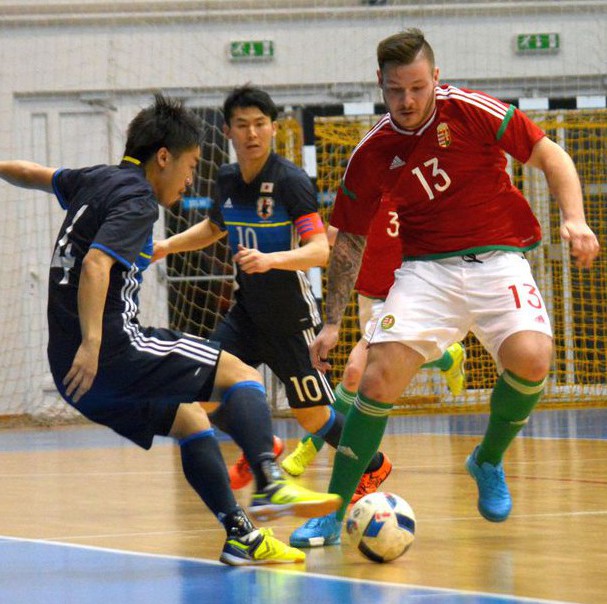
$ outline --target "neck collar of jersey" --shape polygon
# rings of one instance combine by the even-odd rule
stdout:
[[[121,159],[121,164],[130,164],[141,167],[141,161],[133,157],[126,155]]]
[[[408,130],[400,128],[393,119],[390,113],[388,113],[390,121],[391,127],[397,132],[405,135],[414,136],[421,136],[427,129],[434,120],[436,116],[437,112],[437,106],[436,104],[431,114],[423,124],[419,128],[412,130]]]

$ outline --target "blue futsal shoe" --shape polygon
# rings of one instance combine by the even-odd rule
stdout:
[[[477,446],[472,454],[466,460],[466,468],[477,484],[479,494],[478,503],[478,509],[481,515],[486,519],[492,522],[500,522],[505,521],[510,513],[512,506],[512,500],[505,479],[502,462],[495,466],[487,462],[479,465],[476,460],[478,448]]]
[[[311,519],[292,533],[289,540],[290,545],[294,547],[317,547],[329,545],[339,545],[341,542],[341,534],[342,522],[336,519],[336,513],[332,513],[325,516]]]

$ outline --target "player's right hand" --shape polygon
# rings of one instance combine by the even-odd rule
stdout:
[[[331,368],[328,358],[329,352],[337,345],[339,337],[339,325],[325,324],[310,346],[309,345],[310,359],[313,367],[324,373]]]

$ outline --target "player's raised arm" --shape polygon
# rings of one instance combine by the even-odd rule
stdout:
[[[182,232],[163,240],[154,241],[152,262],[158,261],[170,254],[182,252],[199,250],[207,247],[226,235],[227,231],[221,230],[218,225],[208,218],[206,218],[202,221],[194,225]]]
[[[576,259],[577,266],[581,268],[589,268],[599,252],[599,244],[595,235],[586,222],[584,212],[582,191],[578,175],[573,161],[567,152],[546,136],[535,144],[533,151],[527,163],[532,166],[540,169],[544,172],[550,191],[557,201],[561,212],[561,235],[563,239],[569,242],[572,256]]]
[[[13,160],[9,161],[0,161],[0,177],[10,184],[24,188],[42,190],[40,191],[52,192],[52,177],[56,170],[55,168],[46,167],[33,162],[20,160]]]
[[[302,238],[302,245],[291,249],[265,253],[253,248],[247,248],[239,244],[238,251],[234,258],[241,270],[249,274],[263,273],[273,269],[296,271],[305,271],[313,267],[325,267],[329,258],[330,248],[326,233],[320,217],[316,212],[295,221],[299,232],[300,228],[298,223],[302,222],[307,225],[311,233]]]

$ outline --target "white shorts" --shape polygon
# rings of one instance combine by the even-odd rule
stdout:
[[[522,254],[513,252],[493,251],[476,255],[478,263],[460,256],[432,261],[406,261],[395,273],[395,282],[384,304],[370,343],[400,341],[417,351],[428,361],[438,359],[452,342],[461,341],[471,330],[499,365],[497,354],[501,345],[510,335],[522,331],[537,331],[552,337],[551,325],[544,302],[532,276],[529,264]]]
[[[358,310],[359,326],[362,336],[365,341],[369,342],[373,333],[384,304],[384,299],[370,298],[364,295],[358,294]]]

